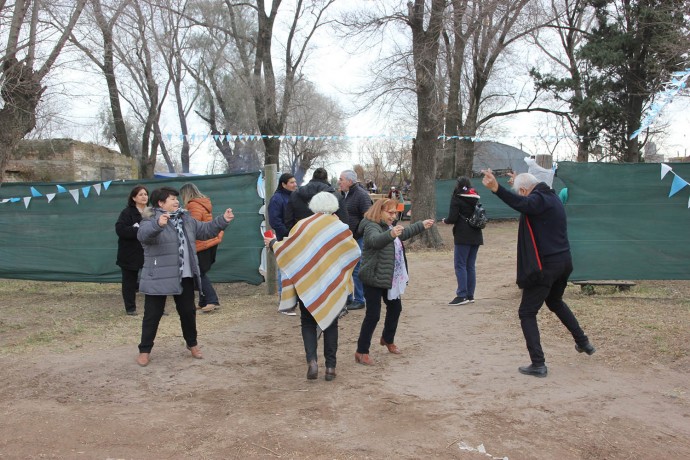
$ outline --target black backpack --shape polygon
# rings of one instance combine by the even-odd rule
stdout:
[[[488,221],[485,210],[481,204],[477,203],[474,208],[473,214],[469,218],[465,218],[465,219],[470,227],[478,229],[484,229]]]

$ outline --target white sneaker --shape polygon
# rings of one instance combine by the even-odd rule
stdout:
[[[280,313],[289,316],[296,316],[296,312],[293,310],[287,310],[285,311],[280,311]]]

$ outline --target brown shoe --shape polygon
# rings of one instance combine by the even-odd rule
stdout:
[[[373,365],[375,364],[373,360],[373,359],[370,358],[369,354],[364,354],[355,352],[355,362],[360,364],[367,365]]]
[[[391,343],[386,343],[384,339],[382,338],[381,337],[380,342],[381,346],[386,346],[389,352],[395,354],[401,354],[402,352],[395,344]]]
[[[312,380],[317,379],[318,375],[318,365],[316,360],[313,360],[308,363],[308,366],[307,379]]]
[[[137,364],[142,367],[146,367],[149,364],[150,360],[150,353],[140,353],[136,360]]]
[[[209,313],[214,311],[219,307],[215,304],[209,304],[205,306],[200,308],[200,310],[204,313]]]
[[[186,348],[190,351],[193,358],[198,359],[203,359],[203,355],[198,345],[191,347],[187,346]]]
[[[325,379],[327,381],[331,381],[336,378],[336,373],[335,368],[326,368]]]

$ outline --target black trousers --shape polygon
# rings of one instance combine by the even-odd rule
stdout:
[[[581,346],[588,343],[588,338],[580,326],[575,316],[562,298],[567,285],[568,278],[573,269],[570,254],[566,253],[557,255],[551,258],[546,258],[542,261],[545,284],[523,289],[521,302],[518,313],[521,322],[521,326],[531,360],[534,365],[544,365],[545,359],[540,340],[540,334],[537,319],[537,315],[543,303],[555,314],[572,335],[576,343]]]
[[[182,285],[183,290],[181,294],[173,296],[179,316],[183,337],[188,347],[197,346],[196,313],[194,284],[192,278],[182,278]],[[163,314],[167,296],[151,295],[145,295],[144,313],[142,324],[142,328],[141,341],[139,345],[139,351],[142,353],[150,353],[153,346],[160,320]]]
[[[366,302],[366,307],[365,316],[361,328],[357,346],[357,352],[363,354],[368,354],[370,347],[373,334],[381,315],[381,307],[382,299],[386,306],[386,313],[382,335],[385,342],[390,344],[394,343],[395,336],[399,319],[402,309],[401,299],[387,300],[387,293],[388,289],[369,286],[364,283],[364,295]]]
[[[126,311],[136,311],[136,294],[138,287],[138,270],[130,270],[121,267],[122,277],[122,295]]]
[[[317,356],[317,344],[318,340],[317,329],[317,323],[311,314],[300,300],[299,304],[301,324],[301,328],[307,362],[314,360],[318,361]],[[338,319],[336,318],[332,324],[327,329],[323,331],[323,340],[325,364],[327,368],[336,368],[336,358],[338,343]]]

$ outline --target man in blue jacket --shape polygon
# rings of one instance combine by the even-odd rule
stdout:
[[[344,202],[348,217],[348,224],[351,231],[361,250],[362,250],[362,235],[358,235],[358,227],[366,211],[373,205],[370,197],[366,190],[358,183],[358,177],[355,171],[351,170],[345,170],[340,175],[338,183]],[[357,310],[365,307],[365,303],[363,285],[359,278],[360,261],[358,262],[353,272],[354,292],[353,298],[349,299],[347,310]]]
[[[513,178],[513,193],[499,184],[489,168],[483,172],[483,184],[510,207],[521,213],[518,232],[517,275],[517,285],[523,289],[519,312],[519,316],[523,333],[532,364],[518,368],[520,373],[539,377],[546,377],[547,373],[536,316],[543,303],[554,313],[574,337],[576,351],[592,355],[595,351],[571,310],[562,298],[567,285],[568,278],[573,268],[568,237],[565,208],[556,193],[546,183],[541,182],[529,173],[519,174]]]

